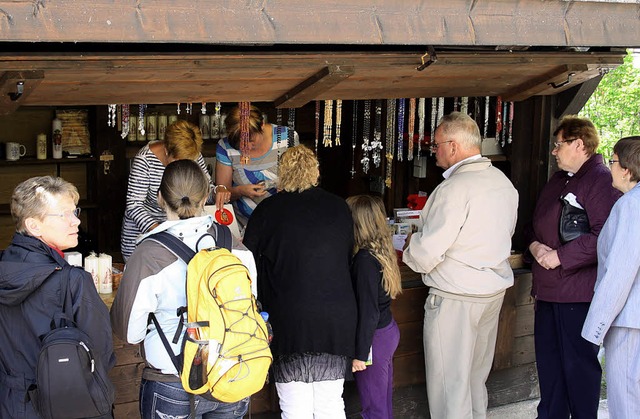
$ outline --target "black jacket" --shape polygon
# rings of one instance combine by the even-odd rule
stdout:
[[[99,297],[90,274],[77,267],[61,270],[67,263],[61,255],[38,239],[17,233],[9,247],[0,254],[0,418],[38,418],[30,404],[25,401],[26,389],[35,382],[37,358],[41,347],[40,338],[49,331],[54,314],[62,311],[61,282],[67,279],[72,294],[74,319],[78,327],[88,335],[96,355],[109,371],[115,363],[108,308]]]

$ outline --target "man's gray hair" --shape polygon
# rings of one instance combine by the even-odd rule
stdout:
[[[470,117],[467,114],[459,112],[453,112],[442,117],[439,122],[438,127],[447,140],[454,140],[465,149],[476,149],[481,150],[482,137],[481,137],[479,128],[476,122]]]

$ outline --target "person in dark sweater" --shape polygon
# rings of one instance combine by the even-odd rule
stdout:
[[[392,402],[393,378],[393,355],[399,344],[400,332],[390,310],[391,301],[401,292],[401,279],[395,251],[392,244],[391,234],[387,226],[383,204],[381,199],[366,195],[360,195],[347,198],[347,203],[351,210],[354,224],[355,255],[350,269],[358,306],[358,320],[356,332],[356,355],[351,367],[354,373],[362,408],[361,414],[364,419],[387,419],[393,417]]]
[[[271,348],[274,358],[272,377],[276,384],[283,418],[345,418],[344,403],[342,396],[344,380],[355,354],[357,308],[350,275],[350,265],[353,247],[353,225],[349,209],[344,200],[317,187],[319,175],[318,161],[313,151],[303,146],[295,146],[283,153],[279,165],[278,193],[264,200],[257,206],[248,222],[243,242],[255,257],[258,270],[258,297],[265,311],[269,312],[274,335]]]

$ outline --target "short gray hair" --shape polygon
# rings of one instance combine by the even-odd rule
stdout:
[[[11,213],[16,225],[16,231],[24,234],[28,234],[25,224],[26,218],[32,218],[43,219],[50,207],[61,197],[68,197],[72,199],[77,206],[79,199],[79,194],[77,188],[72,184],[59,177],[47,176],[41,176],[27,179],[18,185],[14,190],[11,200]]]
[[[453,112],[444,116],[440,120],[437,128],[441,130],[441,133],[448,139],[454,140],[466,149],[476,148],[480,151],[482,144],[482,139],[479,128],[476,122],[470,117],[467,114],[459,112]]]

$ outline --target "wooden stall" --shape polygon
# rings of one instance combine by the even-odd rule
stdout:
[[[111,254],[119,261],[120,228],[124,209],[129,160],[144,143],[124,140],[118,127],[108,126],[108,104],[128,104],[135,113],[141,103],[153,111],[174,114],[181,103],[181,117],[196,122],[203,103],[221,102],[226,108],[241,100],[256,103],[274,123],[280,110],[295,110],[295,127],[304,143],[316,145],[316,101],[343,99],[342,147],[318,148],[323,187],[343,197],[358,193],[381,193],[389,210],[405,206],[408,193],[431,192],[441,178],[432,156],[424,152],[427,169],[424,179],[413,176],[413,162],[394,161],[390,188],[383,187],[385,163],[365,174],[359,164],[361,157],[362,116],[354,126],[351,118],[354,101],[412,98],[445,98],[445,112],[452,111],[456,97],[489,98],[495,112],[496,97],[514,102],[513,141],[491,158],[510,178],[520,193],[519,218],[512,248],[523,250],[523,225],[530,219],[538,192],[554,169],[550,160],[551,134],[561,116],[579,111],[606,73],[621,64],[627,47],[637,47],[640,39],[640,6],[637,1],[491,0],[326,1],[322,0],[223,2],[216,4],[178,0],[160,1],[97,0],[90,2],[0,1],[0,142],[16,141],[26,146],[26,155],[17,161],[0,160],[0,248],[5,248],[14,230],[9,207],[11,191],[22,180],[42,173],[62,176],[79,186],[81,197],[84,248]],[[533,305],[529,295],[531,276],[526,269],[515,269],[516,285],[508,290],[502,311],[494,367],[488,382],[490,406],[536,397],[538,391],[533,348]],[[403,268],[404,292],[391,306],[401,329],[401,342],[395,357],[395,387],[423,385],[422,320],[426,289],[415,273]],[[57,110],[86,110],[90,153],[83,157],[52,159],[50,143],[46,160],[36,160],[36,138],[43,132],[51,142],[51,122]],[[136,417],[141,358],[137,348],[116,340],[117,367],[110,374],[117,386],[116,415],[120,418]],[[278,409],[272,385],[253,398],[253,412]],[[206,141],[203,152],[206,158],[215,157],[215,141]],[[488,137],[495,136],[495,121],[489,123]],[[185,104],[193,104],[193,114],[185,114]]]

